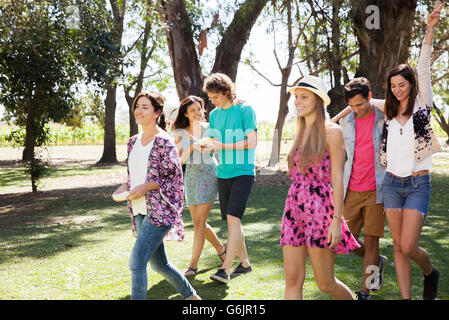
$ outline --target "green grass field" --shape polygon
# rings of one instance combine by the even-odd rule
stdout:
[[[130,298],[130,273],[128,269],[128,260],[135,240],[131,235],[129,215],[125,204],[113,202],[110,196],[116,185],[43,191],[34,195],[13,190],[26,182],[20,167],[14,168],[0,168],[1,188],[7,188],[10,193],[0,195],[0,299],[72,299],[79,300],[102,299],[125,300]],[[219,300],[224,299],[240,299],[261,300],[283,299],[284,279],[282,250],[279,246],[280,226],[288,185],[276,186],[258,186],[253,189],[244,219],[244,227],[249,255],[254,272],[232,279],[229,285],[217,284],[208,278],[220,265],[220,261],[211,245],[206,243],[199,265],[199,274],[189,280],[203,299]],[[448,223],[449,203],[449,166],[447,157],[435,158],[432,173],[432,197],[429,216],[423,229],[420,243],[430,254],[432,262],[441,272],[438,299],[449,299],[448,257],[449,253],[449,227]],[[193,238],[193,225],[187,208],[183,213],[187,238],[182,242],[165,242],[169,261],[182,271],[188,266]],[[56,180],[71,177],[83,179],[96,174],[99,178],[118,174],[126,169],[122,164],[108,167],[78,166],[60,166],[52,169],[49,179]],[[385,236],[381,241],[381,252],[389,258],[384,288],[372,298],[377,300],[400,300],[401,296],[396,282],[393,260],[393,243],[387,226]],[[360,289],[362,260],[353,254],[337,256],[335,270],[337,277],[355,291]],[[180,295],[160,276],[150,270],[147,299],[183,299]],[[331,299],[319,291],[314,281],[311,268],[308,263],[304,292],[304,299]],[[209,223],[224,241],[227,235],[226,222],[222,220],[216,203],[210,215]],[[414,299],[421,299],[422,289],[422,276],[418,267],[412,263],[412,295]]]

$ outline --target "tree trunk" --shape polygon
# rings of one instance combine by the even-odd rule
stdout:
[[[131,97],[130,94],[130,90],[127,88],[125,88],[125,98],[127,102],[129,109],[128,107],[129,117],[129,124],[130,134],[129,132],[130,138],[138,133],[138,126],[135,120],[134,114],[132,110],[132,107],[134,100],[135,97]],[[136,88],[135,93],[140,93],[141,90],[138,91]]]
[[[216,50],[215,62],[211,73],[219,72],[227,74],[233,81],[235,81],[242,51],[244,46],[249,38],[251,30],[258,17],[268,1],[269,0],[260,0],[256,1],[247,1],[237,10],[231,23],[224,34],[222,39]]]
[[[101,158],[97,163],[117,163],[116,150],[116,143],[115,122],[116,100],[116,96],[117,86],[114,84],[107,87],[107,92],[106,97],[104,101],[105,107],[105,116],[104,139],[104,145],[103,154]]]
[[[183,0],[175,0],[165,1],[161,0],[160,3],[162,7],[162,17],[166,25],[166,33],[171,62],[178,96],[180,100],[189,95],[195,95],[200,96],[203,94],[202,87],[203,78],[201,68],[192,36],[193,32],[185,4]]]
[[[434,102],[433,103],[433,110],[437,117],[435,117],[435,119],[443,131],[445,131],[446,134],[448,138],[446,142],[448,145],[449,143],[449,124],[447,120],[446,120],[442,111],[436,106]]]
[[[270,158],[268,165],[270,167],[276,166],[279,162],[282,137],[283,127],[285,123],[285,120],[288,114],[288,101],[291,95],[287,90],[287,84],[284,85],[284,79],[281,88],[279,110],[273,136],[272,147]]]
[[[170,55],[178,96],[180,100],[189,95],[196,95],[202,97],[206,103],[206,119],[214,106],[209,103],[207,96],[202,89],[204,77],[201,68],[192,35],[191,23],[183,0],[170,0],[172,1],[159,0],[162,10],[161,14],[167,26],[166,33]],[[215,62],[211,72],[221,72],[227,74],[234,82],[236,77],[238,65],[240,61],[241,52],[249,37],[250,31],[268,0],[247,0],[239,9],[236,13],[233,20],[228,28],[224,33],[222,40],[216,50]]]
[[[31,101],[28,105],[28,110],[26,122],[24,149],[22,155],[22,161],[33,161],[35,154],[36,139],[35,118],[35,112]]]
[[[331,117],[335,116],[339,112],[346,106],[346,102],[344,96],[344,88],[341,82],[342,74],[342,60],[340,50],[340,32],[339,13],[343,0],[332,0],[333,16],[331,24],[332,32],[332,40],[331,63],[330,63],[333,76],[333,80],[334,84],[332,89],[328,93],[331,100],[331,104],[326,108]]]
[[[107,93],[104,101],[105,105],[104,141],[104,146],[102,158],[97,163],[117,163],[116,150],[115,118],[116,106],[116,97],[117,85],[115,79],[106,86]],[[120,47],[122,46],[122,38],[124,27],[124,17],[126,9],[126,0],[109,0],[113,15],[113,34],[115,43]],[[121,65],[117,62],[115,65],[111,66],[111,71],[117,78],[121,72]]]
[[[134,114],[132,110],[132,106],[134,101],[135,96],[141,92],[143,88],[143,86],[145,71],[148,65],[148,62],[154,51],[156,44],[154,44],[152,48],[148,48],[148,45],[150,34],[152,27],[152,22],[148,19],[146,19],[145,25],[143,33],[143,37],[140,52],[140,67],[139,74],[135,82],[129,87],[124,87],[125,95],[126,100],[129,108],[129,117],[130,137],[136,135],[138,132],[138,126],[135,120]],[[153,1],[147,1],[148,9],[147,14],[150,15],[149,11]],[[130,92],[135,84],[136,87],[134,93],[134,97],[131,97]]]
[[[371,83],[372,92],[375,98],[380,98],[384,97],[384,90],[383,86],[387,74],[390,69],[397,64],[406,63],[409,56],[409,49],[414,19],[417,0],[351,0],[352,9],[351,13],[356,34],[359,42],[360,52],[360,63],[356,76],[362,76],[367,78]],[[376,11],[366,13],[367,8],[372,5],[377,6],[372,8],[379,8],[379,13],[378,18]],[[372,25],[370,27],[369,19],[379,19],[380,22],[377,27]]]
[[[291,95],[288,89],[288,81],[291,73],[293,60],[294,60],[299,36],[294,43],[293,39],[292,24],[292,10],[291,3],[290,0],[287,4],[287,15],[288,37],[288,46],[289,44],[288,53],[287,66],[280,70],[282,75],[280,95],[279,109],[274,131],[270,159],[268,165],[270,167],[276,166],[279,162],[283,127],[285,123],[285,120],[288,114],[288,102]]]

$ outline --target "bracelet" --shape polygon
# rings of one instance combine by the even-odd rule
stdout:
[[[332,217],[340,221],[341,222],[345,222],[345,219],[342,217],[338,217],[335,215]]]

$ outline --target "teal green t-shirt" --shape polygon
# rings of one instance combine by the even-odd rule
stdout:
[[[247,105],[240,104],[238,105],[232,105],[229,109],[216,108],[209,114],[210,134],[210,138],[216,138],[223,143],[234,143],[247,139],[246,134],[257,129],[256,115],[252,107]],[[255,175],[255,148],[250,149],[234,150],[220,150],[218,154],[219,162],[217,176],[220,178],[226,179],[244,175]]]

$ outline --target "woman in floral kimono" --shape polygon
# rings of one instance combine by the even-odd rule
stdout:
[[[128,144],[128,154],[127,167],[128,173],[127,182],[117,189],[114,195],[129,190],[129,194],[127,197],[133,233],[137,238],[129,262],[132,284],[132,299],[145,299],[148,285],[147,270],[147,265],[149,261],[152,269],[162,275],[185,299],[200,299],[186,278],[172,265],[168,262],[163,242],[164,236],[169,240],[184,240],[184,230],[182,218],[184,190],[181,165],[176,146],[171,137],[165,130],[165,118],[163,110],[164,100],[162,96],[155,92],[142,92],[135,98],[132,108],[137,124],[141,125],[142,132],[130,138]]]

